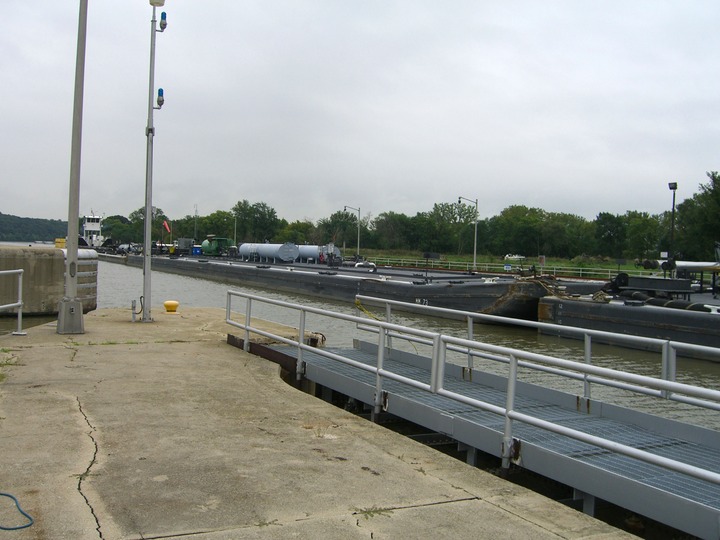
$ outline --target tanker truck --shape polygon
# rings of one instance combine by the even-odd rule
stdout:
[[[299,246],[299,256],[300,262],[318,263],[327,264],[332,266],[337,265],[342,261],[341,252],[332,242],[326,245],[303,245]]]
[[[238,248],[238,256],[243,260],[248,261],[271,262],[293,262],[298,258],[299,254],[298,246],[290,242],[282,244],[260,243],[243,243]]]

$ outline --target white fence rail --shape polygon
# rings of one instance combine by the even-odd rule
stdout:
[[[648,276],[656,274],[661,270],[654,270],[634,269],[636,270],[601,268],[579,267],[553,265],[535,266],[538,273],[559,277],[576,277],[610,281],[621,271],[634,276]],[[368,260],[373,262],[378,266],[393,266],[435,270],[445,270],[469,272],[474,270],[472,262],[461,262],[436,259],[419,259],[384,257],[368,257]],[[534,265],[525,262],[520,264],[517,260],[510,260],[500,263],[477,263],[474,271],[504,274],[505,273],[516,273],[522,270],[526,270]]]
[[[584,342],[584,362],[588,365],[593,365],[593,339],[602,343],[627,346],[650,351],[657,351],[660,356],[662,380],[677,381],[677,353],[690,352],[709,360],[720,362],[720,349],[716,348],[682,342],[622,334],[575,327],[563,326],[547,323],[502,317],[492,315],[414,304],[357,294],[356,300],[366,305],[379,306],[385,308],[386,322],[391,322],[393,306],[401,309],[411,307],[415,311],[431,316],[452,314],[456,318],[465,318],[467,322],[467,339],[474,341],[474,322],[499,324],[525,327],[548,331],[552,334],[580,339]],[[551,366],[534,366],[535,370],[553,373],[584,381],[584,398],[591,399],[591,383],[599,383],[604,385],[693,405],[698,405],[720,411],[720,403],[696,403],[693,397],[682,395],[676,395],[670,391],[653,390],[632,385],[619,381],[601,380],[590,374],[578,374],[556,373]],[[507,358],[487,351],[482,353],[463,348],[462,352],[467,352],[467,367],[474,368],[474,358],[479,357],[507,363]],[[521,362],[520,367],[527,367]]]
[[[23,302],[22,298],[23,278],[24,269],[16,269],[14,270],[4,270],[0,271],[0,276],[8,276],[17,275],[17,300],[13,303],[0,305],[0,311],[10,310],[17,308],[17,330],[12,333],[14,335],[27,335],[22,329],[22,316]]]

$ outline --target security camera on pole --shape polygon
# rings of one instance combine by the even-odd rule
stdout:
[[[153,161],[153,142],[154,134],[153,113],[154,109],[160,109],[164,102],[164,92],[162,88],[158,89],[157,96],[157,107],[153,106],[154,90],[155,48],[156,32],[163,32],[167,25],[166,13],[162,11],[159,30],[156,25],[156,8],[164,6],[165,0],[150,0],[149,2],[152,8],[150,54],[148,116],[146,132],[147,140],[145,209],[144,224],[143,275],[142,322],[151,322],[151,266],[152,244],[152,183]]]

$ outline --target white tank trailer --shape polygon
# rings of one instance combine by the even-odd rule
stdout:
[[[317,263],[320,262],[320,255],[322,255],[323,262],[327,262],[330,254],[339,261],[341,257],[341,251],[333,244],[326,245],[299,245],[299,256],[300,262],[313,262]]]
[[[296,260],[299,256],[299,251],[298,246],[290,242],[282,244],[258,243],[243,243],[238,246],[238,255],[241,259],[247,261],[274,262],[291,262]]]

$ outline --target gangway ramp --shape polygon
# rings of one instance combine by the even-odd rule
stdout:
[[[252,326],[250,303],[261,299],[242,294],[248,300],[244,323],[232,319],[229,299],[227,322],[245,330],[245,345],[249,345],[251,333],[273,338],[286,345],[273,345],[274,353],[283,353],[294,367],[298,376],[368,404],[376,417],[384,411],[455,439],[473,455],[475,449],[500,457],[505,468],[513,463],[574,488],[586,512],[592,513],[597,497],[703,539],[720,539],[720,432],[602,402],[592,398],[590,386],[610,386],[650,398],[720,411],[720,391],[615,370],[401,326],[292,304],[288,306],[301,312],[298,336],[304,336],[305,313],[337,317],[356,324],[360,330],[375,329],[376,344],[356,340],[353,347],[314,348],[300,341],[274,336]],[[518,380],[518,368],[545,370],[553,376],[574,378],[586,387],[580,395]],[[507,375],[490,373],[469,361],[467,366],[446,361],[464,355],[504,363]],[[398,342],[404,339],[421,345],[422,351],[399,350]]]

